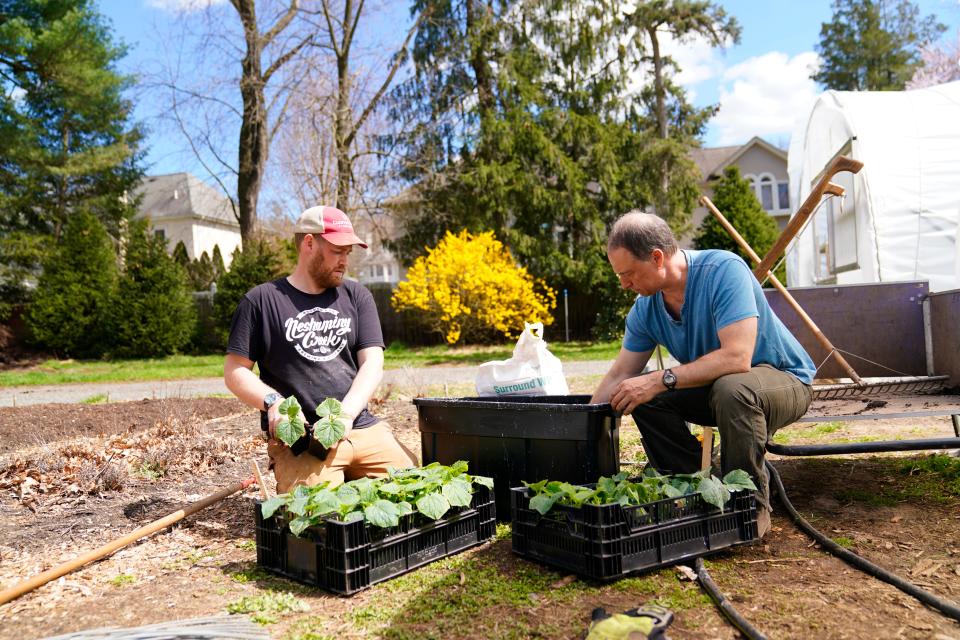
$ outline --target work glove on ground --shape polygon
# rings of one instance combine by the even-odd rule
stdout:
[[[592,622],[584,639],[588,640],[669,640],[665,634],[665,630],[673,621],[673,613],[666,608],[655,605],[649,605],[629,610],[623,613],[609,614],[602,608],[595,608],[592,613]]]

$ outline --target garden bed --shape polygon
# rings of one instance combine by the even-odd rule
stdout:
[[[425,566],[344,599],[269,574],[256,566],[255,530],[251,512],[258,493],[252,489],[189,518],[181,524],[1,607],[0,626],[6,635],[24,640],[105,626],[131,626],[238,611],[252,611],[275,638],[454,637],[470,639],[520,637],[571,638],[583,633],[595,606],[619,612],[656,599],[676,612],[671,638],[731,640],[737,636],[697,587],[672,568],[600,586],[516,557],[511,552],[510,528],[500,527],[495,541]],[[3,587],[62,562],[248,475],[253,457],[266,468],[257,415],[230,399],[203,399],[97,405],[94,427],[77,433],[71,423],[88,411],[79,405],[46,405],[0,410],[0,441],[17,442],[0,456],[0,578]],[[946,491],[946,480],[924,468],[922,455],[775,461],[796,507],[828,536],[945,598],[960,601],[960,499]],[[776,508],[771,532],[759,544],[715,555],[707,561],[715,581],[747,618],[771,638],[834,637],[960,638],[959,626],[891,587],[865,576],[818,549]],[[909,424],[853,423],[821,432],[808,425],[783,431],[790,443],[904,435],[920,437],[953,433],[948,419],[921,418]],[[410,450],[420,451],[416,409],[409,401],[391,400],[377,407]],[[90,493],[85,488],[101,470],[121,464],[127,473],[121,486]],[[626,421],[621,430],[621,459],[631,462],[638,453],[634,427]],[[163,468],[157,477],[139,463],[151,456]],[[31,439],[35,425],[61,425]],[[286,593],[306,608],[287,607]]]

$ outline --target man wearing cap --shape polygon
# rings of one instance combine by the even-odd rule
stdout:
[[[277,482],[277,492],[287,492],[298,484],[312,485],[326,480],[335,485],[357,477],[386,475],[388,467],[401,468],[417,465],[416,457],[396,440],[387,424],[369,412],[366,405],[383,377],[384,343],[374,300],[368,290],[358,283],[344,279],[348,257],[355,244],[367,249],[344,213],[335,207],[317,206],[303,211],[294,229],[299,261],[291,275],[257,286],[245,294],[233,317],[224,369],[225,384],[243,403],[261,410],[261,428],[269,434],[268,453]],[[328,451],[308,435],[290,447],[275,438],[275,429],[280,419],[279,402],[292,395],[296,396],[310,425],[317,421],[315,409],[326,397],[340,399],[348,424],[345,436]],[[259,366],[260,377],[251,371],[255,362]]]

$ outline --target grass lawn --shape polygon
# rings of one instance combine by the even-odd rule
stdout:
[[[223,355],[216,354],[199,356],[179,355],[156,359],[96,361],[48,360],[32,367],[0,371],[0,386],[4,387],[54,384],[192,379],[223,376]],[[437,346],[416,348],[394,343],[386,351],[386,368],[423,367],[438,365],[474,365],[491,360],[508,358],[512,353],[512,346],[478,346],[456,347]],[[550,343],[550,350],[563,361],[586,360],[611,360],[621,348],[617,342],[564,342]]]

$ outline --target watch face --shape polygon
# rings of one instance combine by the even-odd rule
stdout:
[[[668,370],[664,372],[662,380],[664,385],[671,389],[676,385],[677,381],[675,374],[671,373],[673,372]]]

